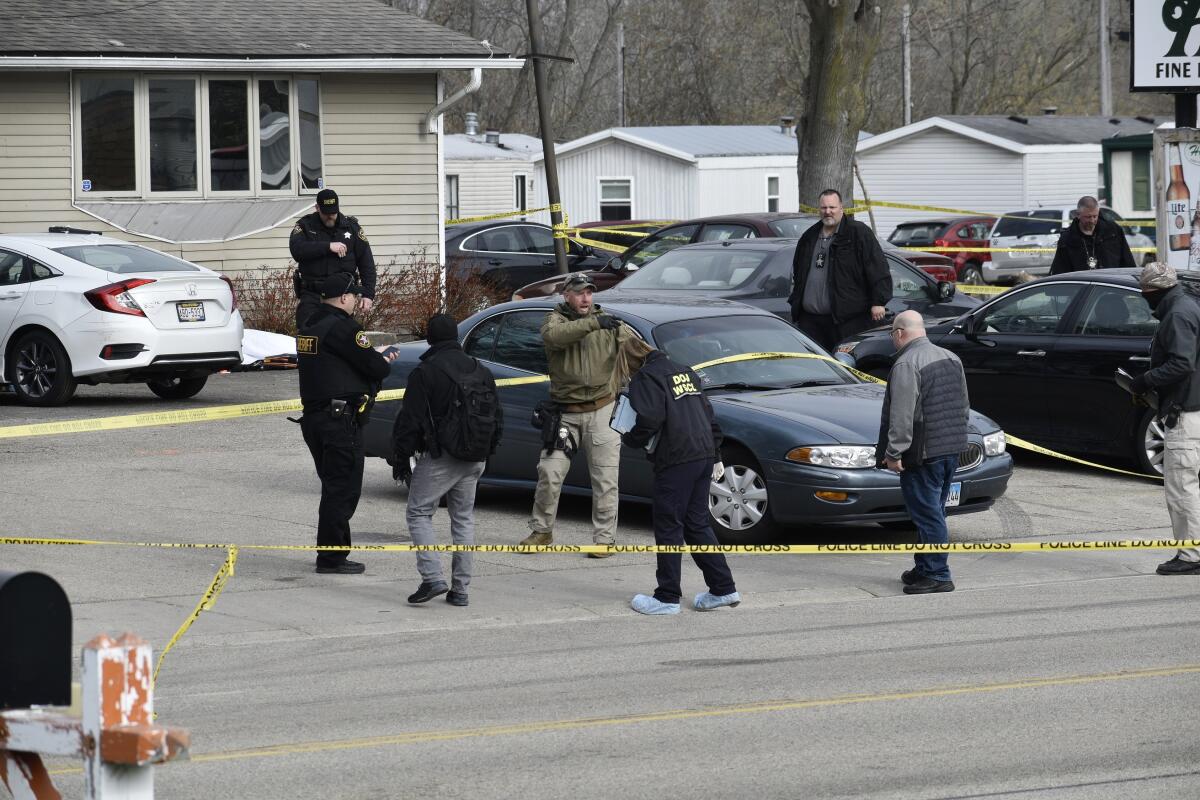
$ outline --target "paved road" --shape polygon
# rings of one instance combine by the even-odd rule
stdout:
[[[652,588],[653,559],[627,555],[598,562],[575,557],[498,555],[480,559],[468,609],[402,603],[418,580],[409,555],[371,555],[364,577],[317,576],[308,553],[245,553],[215,609],[203,616],[165,661],[156,699],[161,720],[193,731],[194,760],[158,770],[159,796],[175,798],[508,798],[712,796],[774,798],[1190,798],[1200,795],[1196,714],[1200,635],[1192,621],[1200,580],[1152,575],[1162,553],[984,554],[953,558],[959,592],[943,596],[905,597],[896,578],[904,560],[871,555],[741,556],[731,562],[746,601],[737,609],[659,619],[638,617],[626,608],[629,595]],[[78,535],[127,541],[221,541],[310,544],[314,537],[316,481],[296,427],[279,417],[0,441],[0,534]],[[135,630],[161,649],[220,564],[221,552],[0,546],[0,569],[42,569],[60,579],[74,603],[76,646],[100,631]],[[1021,455],[1009,495],[992,512],[956,518],[951,529],[959,540],[1163,536],[1167,525],[1159,486]],[[0,395],[0,425],[162,409],[143,387],[85,387],[67,408],[33,412]],[[385,464],[370,463],[355,529],[357,543],[405,541],[402,490],[393,486]],[[294,372],[216,376],[193,406],[294,397]],[[511,543],[522,537],[531,497],[526,493],[483,491],[478,516],[482,540]],[[904,535],[860,525],[791,531],[786,541],[905,541]],[[561,541],[587,540],[587,503],[564,499]],[[646,509],[624,506],[621,535],[639,543],[652,539]],[[56,779],[68,796],[80,794],[80,777],[69,762],[55,762]],[[684,589],[700,591],[698,572],[688,567]]]

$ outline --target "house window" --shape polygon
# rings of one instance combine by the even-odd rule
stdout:
[[[1134,152],[1132,154],[1132,208],[1138,210],[1148,210],[1152,208],[1151,199],[1150,162],[1150,152]]]
[[[628,220],[632,218],[632,178],[601,178],[599,182],[600,188],[600,220],[607,221]]]
[[[194,79],[163,79],[155,78],[148,81],[149,143],[150,153],[150,186],[152,192],[195,192],[198,187],[197,165],[196,108],[196,87]]]
[[[766,179],[766,204],[768,212],[779,212],[779,177],[776,175],[768,175]]]
[[[319,82],[315,79],[280,75],[253,77],[154,75],[99,75],[84,72],[77,79],[78,150],[76,156],[78,189],[91,194],[146,197],[170,194],[186,196],[297,194],[323,188]]]
[[[514,193],[515,209],[523,211],[527,208],[527,187],[526,185],[527,175],[520,174],[514,176]],[[525,219],[524,214],[520,218]]]
[[[457,219],[460,213],[459,198],[459,175],[445,175],[445,221]]]
[[[134,79],[130,78],[93,78],[81,81],[79,123],[83,190],[95,192],[131,192],[136,190],[136,177]]]

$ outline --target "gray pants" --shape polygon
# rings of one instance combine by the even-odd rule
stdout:
[[[486,462],[463,461],[448,455],[435,459],[427,454],[417,462],[410,482],[406,516],[407,525],[413,544],[428,545],[436,543],[432,517],[442,497],[446,496],[451,525],[452,543],[456,545],[474,545],[474,528],[473,513],[477,483],[484,470]],[[455,552],[452,557],[452,591],[465,592],[470,581],[474,554],[467,552]],[[416,552],[416,563],[423,582],[430,583],[444,582],[440,554],[432,552]]]
[[[593,542],[597,544],[614,544],[619,497],[618,480],[621,446],[620,435],[609,426],[614,404],[610,403],[592,412],[567,412],[562,414],[562,422],[587,458],[592,489],[592,508]],[[542,453],[537,466],[538,480],[529,527],[533,532],[552,533],[563,483],[572,463],[561,450],[553,450],[548,454]]]
[[[1164,476],[1166,501],[1174,538],[1179,540],[1200,538],[1200,411],[1181,412],[1175,427],[1165,429]],[[1200,561],[1200,551],[1195,548],[1180,548],[1177,555],[1183,560],[1193,562]]]

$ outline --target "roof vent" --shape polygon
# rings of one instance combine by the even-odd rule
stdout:
[[[790,115],[784,115],[779,118],[780,132],[785,135],[792,135],[792,132],[795,121],[795,117]]]
[[[1055,116],[1057,113],[1057,106],[1047,106],[1042,108],[1043,116]]]
[[[1155,124],[1155,119],[1152,117],[1141,115],[1135,117],[1136,120],[1143,122],[1147,124]]]
[[[1022,124],[1028,124],[1028,120],[1026,117],[1015,115],[1009,115],[1007,118],[1008,120]]]
[[[465,112],[465,135],[472,136],[478,135],[478,113],[474,112]]]
[[[500,132],[497,130],[485,130],[485,142],[489,144],[500,145]]]

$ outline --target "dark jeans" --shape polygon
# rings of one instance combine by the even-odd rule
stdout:
[[[654,481],[653,514],[655,540],[658,545],[719,544],[711,529],[708,500],[713,461],[709,459],[672,466],[656,472]],[[658,586],[653,596],[661,602],[675,604],[680,602],[682,591],[680,586],[682,554],[657,554],[657,574]],[[712,594],[720,596],[736,592],[736,586],[723,554],[693,554],[692,558],[703,574],[706,585]]]
[[[934,458],[919,466],[907,467],[900,473],[900,483],[906,507],[917,528],[919,542],[927,544],[946,544],[949,540],[944,505],[949,494],[954,472],[958,463],[958,455],[948,455]],[[923,575],[938,581],[951,581],[947,553],[916,554],[914,558],[917,571]]]
[[[312,455],[317,473],[321,481],[321,495],[318,519],[317,546],[349,546],[351,542],[349,522],[355,512],[361,494],[364,460],[364,449],[359,428],[351,416],[334,419],[327,411],[304,413],[301,422],[303,437]],[[318,551],[316,561],[319,566],[334,566],[346,560],[347,551]]]
[[[873,321],[869,312],[854,316],[839,323],[830,315],[820,315],[810,314],[800,309],[799,314],[794,321],[795,327],[832,355],[843,340],[857,333],[879,324]]]

